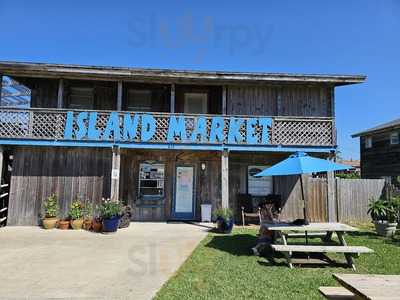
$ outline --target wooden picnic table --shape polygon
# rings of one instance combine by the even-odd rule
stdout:
[[[333,274],[333,277],[344,287],[362,299],[379,300],[400,299],[400,275],[383,275],[361,274]]]
[[[291,260],[292,252],[319,253],[327,253],[332,252],[339,253],[343,253],[346,259],[348,266],[355,270],[356,268],[352,257],[361,253],[369,253],[374,251],[364,246],[354,247],[348,246],[344,236],[345,232],[353,232],[358,230],[357,228],[341,223],[311,223],[307,225],[293,225],[289,223],[274,223],[276,224],[263,223],[261,226],[268,230],[276,232],[282,239],[283,245],[272,244],[271,247],[276,251],[282,252],[286,257],[289,267],[294,268]],[[300,232],[306,235],[310,233],[322,233],[322,245],[288,245],[287,240],[290,236],[290,232]],[[332,233],[336,233],[339,240],[339,246],[325,245],[331,241]]]

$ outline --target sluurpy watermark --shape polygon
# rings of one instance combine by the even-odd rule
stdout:
[[[163,247],[160,246],[160,243],[152,242],[140,245],[136,245],[128,250],[128,259],[129,263],[127,271],[128,275],[132,276],[132,277],[148,275],[159,275],[157,274],[169,275],[176,270],[173,268],[182,264],[186,258],[193,250],[197,244],[197,241],[192,239],[185,239],[183,236],[181,239],[172,241],[170,247],[168,247],[168,242],[163,242]]]
[[[220,50],[225,50],[227,54],[232,55],[245,52],[251,55],[260,55],[265,52],[273,32],[273,26],[269,25],[242,23],[232,24],[227,24],[221,23],[212,17],[194,18],[192,13],[188,13],[172,21],[156,14],[151,14],[147,16],[140,16],[132,18],[128,23],[129,37],[129,44],[134,47],[139,48],[151,48],[158,47],[176,50],[185,49],[189,47],[195,49],[194,53],[199,59],[207,53],[207,51]]]

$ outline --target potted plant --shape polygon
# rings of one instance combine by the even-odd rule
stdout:
[[[112,201],[108,199],[101,204],[99,208],[100,216],[102,219],[102,231],[106,233],[112,232],[116,232],[118,228],[119,222],[120,217],[122,212],[122,205],[117,201]]]
[[[75,200],[71,203],[70,208],[69,214],[70,218],[70,223],[72,228],[76,230],[81,229],[82,229],[83,221],[83,217],[84,207],[83,203],[79,200]]]
[[[390,200],[384,199],[380,199],[378,200],[372,200],[369,206],[368,212],[372,219],[377,233],[382,236],[389,237],[393,236],[395,233],[397,225],[397,208],[395,207],[395,203],[391,198]]]
[[[58,215],[59,208],[58,201],[56,195],[53,194],[47,198],[44,202],[43,204],[44,210],[44,217],[42,221],[43,227],[46,229],[53,229],[55,228],[58,221],[57,215]]]
[[[64,217],[61,218],[58,223],[58,229],[64,230],[68,230],[70,225],[70,221],[69,218],[64,216]]]
[[[231,209],[227,208],[222,208],[214,211],[214,217],[216,220],[217,230],[222,233],[231,233],[233,226],[234,222],[233,217],[233,213]]]
[[[90,230],[92,229],[93,219],[93,204],[90,202],[86,201],[85,205],[84,206],[84,217],[83,228],[86,230]]]

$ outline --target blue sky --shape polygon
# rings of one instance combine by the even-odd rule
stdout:
[[[0,25],[1,31],[0,60],[146,67],[209,70],[315,73],[364,74],[368,76],[367,82],[360,85],[340,87],[336,89],[336,108],[339,146],[344,158],[359,157],[358,140],[349,137],[353,133],[399,117],[398,72],[400,68],[400,1],[319,1],[252,1],[136,1],[17,1],[0,1]]]

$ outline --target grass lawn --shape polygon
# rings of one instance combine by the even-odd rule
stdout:
[[[237,227],[230,236],[211,233],[204,239],[180,269],[175,276],[170,279],[157,294],[156,299],[274,299],[322,299],[318,291],[319,286],[331,286],[338,285],[332,277],[332,273],[352,273],[351,269],[338,266],[296,268],[292,270],[287,267],[283,258],[278,258],[275,263],[266,258],[253,256],[250,249],[256,244],[257,229],[244,229]],[[371,248],[376,252],[372,254],[364,254],[355,260],[359,273],[396,274],[400,274],[400,237],[389,239],[377,237],[371,230],[363,229],[363,231],[345,236],[349,245],[363,245]],[[344,256],[329,255],[330,257],[344,261]],[[319,239],[311,239],[311,243],[318,243]]]

